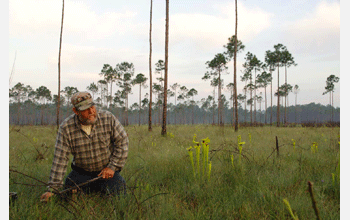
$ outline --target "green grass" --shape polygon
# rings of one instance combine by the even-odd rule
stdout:
[[[10,173],[9,191],[18,192],[18,198],[14,205],[10,206],[10,219],[85,219],[225,219],[293,219],[282,199],[287,199],[294,213],[301,219],[316,219],[307,186],[308,181],[313,182],[315,196],[322,219],[340,219],[340,185],[336,178],[334,183],[332,178],[340,159],[339,138],[340,128],[282,128],[270,127],[240,128],[237,133],[230,127],[223,128],[203,125],[193,126],[168,126],[167,131],[172,134],[165,137],[161,136],[161,127],[154,127],[152,132],[148,132],[147,126],[132,126],[126,127],[130,142],[128,160],[121,174],[127,180],[127,196],[118,198],[102,197],[95,195],[82,195],[74,202],[67,203],[55,198],[46,204],[40,202],[39,197],[45,190],[45,186],[37,186],[42,184],[20,174]],[[33,126],[10,126],[9,137],[10,144],[9,149],[10,167],[44,182],[48,181],[54,149],[56,132],[55,127]],[[192,146],[193,135],[197,134],[197,141],[209,137],[210,141],[209,159],[212,163],[210,182],[205,178],[194,178],[193,171],[187,149]],[[242,138],[243,145],[242,156],[242,165],[238,163],[239,154],[237,140],[239,134]],[[312,154],[311,147],[314,141],[318,143],[318,152]],[[276,153],[276,135],[278,139],[280,148],[280,157]],[[234,154],[234,169],[231,163],[231,154]],[[292,139],[296,144],[294,151]],[[251,133],[251,142],[248,140]],[[25,185],[19,183],[32,184]]]

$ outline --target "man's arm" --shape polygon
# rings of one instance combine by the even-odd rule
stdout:
[[[113,146],[111,154],[110,161],[107,167],[113,170],[114,171],[121,171],[121,170],[124,166],[125,165],[128,154],[128,147],[129,143],[128,136],[126,132],[121,124],[117,118],[113,115],[111,120],[112,120],[111,124],[112,128],[112,143],[111,143]]]
[[[63,179],[66,172],[70,151],[68,139],[66,132],[65,133],[61,127],[60,128],[57,137],[55,147],[54,157],[53,160],[51,170],[49,182],[49,189],[53,188],[57,190],[61,187],[63,186]]]

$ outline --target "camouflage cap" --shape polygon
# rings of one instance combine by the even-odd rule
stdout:
[[[74,94],[71,98],[71,102],[75,108],[79,111],[82,111],[87,109],[94,105],[91,94],[89,92],[83,91],[84,92],[79,92]]]

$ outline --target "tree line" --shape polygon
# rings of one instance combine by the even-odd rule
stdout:
[[[233,123],[233,102],[222,93],[221,97],[223,108],[221,119],[218,114],[219,109],[212,95],[197,101],[194,100],[195,89],[186,90],[184,86],[177,86],[172,86],[177,92],[178,96],[171,96],[172,101],[167,104],[167,124],[220,124],[221,121],[224,124],[229,125]],[[10,89],[9,116],[9,120],[10,124],[25,125],[23,124],[38,125],[54,125],[57,99],[57,95],[51,95],[51,91],[44,86],[32,90],[30,85],[25,86],[21,83],[17,83],[14,87]],[[110,102],[107,107],[107,97],[102,103],[101,94],[96,92],[94,96],[98,109],[107,109],[117,116],[124,125],[135,125],[148,124],[149,104],[147,97],[141,99],[141,105],[136,102],[130,105],[127,110],[123,102],[119,103],[114,101]],[[287,107],[287,113],[286,117],[290,123],[320,122],[319,123],[332,121],[339,122],[340,118],[340,108],[335,108],[330,105],[325,106],[320,104],[311,103],[307,105],[298,105]],[[239,119],[239,123],[246,123],[250,124],[252,120],[257,119],[253,124],[270,124],[270,122],[265,120],[266,116],[273,115],[272,121],[273,125],[277,123],[277,106],[269,107],[265,111],[262,107],[261,101],[254,116],[254,112],[244,107],[245,102],[240,102],[238,110]],[[61,92],[60,106],[61,110],[60,121],[64,120],[68,116],[72,113],[72,106],[70,102],[71,96],[79,90],[75,87],[66,86]],[[157,102],[153,103],[152,112],[153,124],[157,125],[161,125],[162,119],[162,106],[160,103],[162,99],[157,97]],[[284,116],[279,119],[285,124]],[[284,112],[284,106],[280,107]],[[170,93],[175,95],[175,92]]]
[[[287,83],[287,68],[296,64],[292,56],[285,46],[278,44],[274,46],[274,51],[266,51],[264,64],[251,51],[246,53],[242,74],[240,79],[244,84],[243,92],[235,96],[233,83],[229,83],[225,86],[221,76],[226,73],[227,64],[233,55],[235,36],[231,36],[225,46],[226,52],[216,54],[214,58],[206,63],[208,70],[201,80],[210,80],[210,84],[213,88],[213,94],[196,102],[194,97],[199,94],[195,88],[191,88],[175,83],[169,86],[166,93],[168,100],[173,100],[175,104],[169,103],[166,112],[170,111],[174,116],[174,124],[178,124],[182,113],[188,110],[193,124],[195,120],[194,116],[199,109],[208,114],[212,114],[212,124],[216,124],[215,119],[217,117],[217,124],[222,126],[229,121],[234,125],[235,117],[240,116],[239,122],[243,122],[271,124],[275,122],[277,126],[282,120],[284,125],[293,121],[298,123],[297,119],[290,121],[288,110],[292,109],[287,106],[289,93],[293,91],[295,95],[295,106],[297,106],[297,96],[300,89],[298,85],[293,86]],[[96,82],[92,82],[86,88],[92,95],[96,103],[100,108],[111,109],[117,108],[123,113],[121,119],[124,125],[129,125],[129,112],[138,111],[139,124],[142,116],[148,107],[149,118],[153,116],[159,122],[164,111],[164,80],[165,63],[162,59],[155,63],[155,72],[156,78],[150,89],[155,98],[154,101],[150,102],[150,93],[142,94],[142,88],[148,88],[148,79],[144,74],[140,73],[135,76],[135,68],[133,63],[122,62],[113,66],[109,64],[104,64],[99,74],[103,78]],[[17,103],[17,108],[28,102],[39,107],[42,112],[52,104],[60,102],[60,106],[69,107],[71,96],[79,90],[75,87],[67,86],[60,92],[60,100],[57,95],[51,95],[51,91],[44,85],[34,90],[30,85],[25,85],[19,82],[9,90],[10,105]],[[329,121],[333,121],[333,94],[335,87],[335,83],[339,82],[339,77],[331,75],[327,77],[324,95],[329,93],[331,109]],[[129,96],[134,86],[138,91],[138,102],[129,105]],[[277,70],[278,91],[273,94],[272,82],[272,73]],[[285,83],[279,87],[279,69],[284,67],[285,73]],[[270,86],[270,106],[267,108],[267,90]],[[237,52],[244,51],[244,45],[239,40]],[[239,108],[237,116],[234,113],[234,106],[236,99]],[[273,95],[277,98],[276,112],[273,109]],[[222,94],[223,88],[230,92],[229,98]],[[227,116],[229,101],[231,108],[232,116]],[[118,87],[117,91],[113,91],[114,83]],[[261,107],[263,102],[265,105],[263,110]],[[182,120],[182,123],[187,123],[187,120]],[[44,114],[40,114],[43,120]],[[263,119],[257,119],[263,115]],[[281,107],[284,114],[281,114]]]

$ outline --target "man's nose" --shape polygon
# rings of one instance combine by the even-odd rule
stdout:
[[[93,110],[91,106],[88,110],[89,115],[90,114],[93,113]]]

